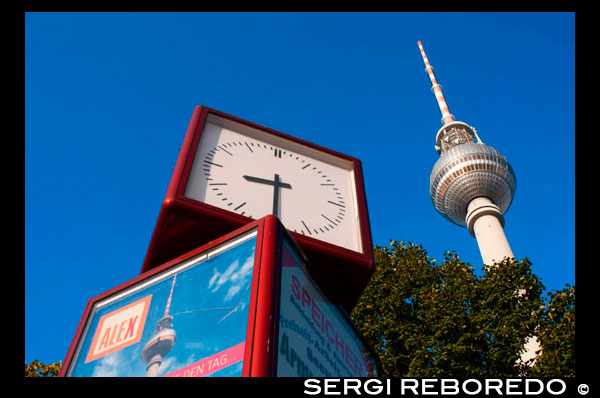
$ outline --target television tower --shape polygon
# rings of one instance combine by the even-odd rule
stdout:
[[[158,322],[153,336],[143,349],[141,357],[143,362],[147,364],[147,377],[155,377],[158,375],[158,371],[163,359],[172,348],[174,345],[176,338],[176,333],[172,326],[172,317],[169,313],[170,304],[176,279],[176,274],[173,278],[172,284],[164,315]]]
[[[441,86],[437,83],[433,70],[424,51],[421,41],[417,41],[429,76],[432,83],[432,89],[442,114],[442,127],[437,131],[435,148],[440,157],[433,167],[430,177],[430,194],[436,210],[453,223],[467,227],[472,236],[476,238],[484,263],[490,266],[506,257],[513,258],[514,256],[504,233],[504,215],[510,206],[516,190],[516,176],[506,158],[498,151],[482,142],[473,127],[454,119],[442,94]]]
[[[516,190],[516,176],[506,158],[498,151],[482,142],[473,127],[454,119],[442,94],[441,86],[437,83],[433,70],[424,51],[421,41],[417,41],[429,76],[432,83],[432,89],[442,114],[442,127],[437,131],[435,148],[440,157],[433,167],[430,177],[430,194],[435,207],[445,218],[458,225],[467,227],[469,231],[476,239],[485,265],[490,266],[506,257],[515,258],[504,233],[504,215],[511,204]],[[535,357],[540,346],[536,336],[527,338],[521,358],[523,362]]]

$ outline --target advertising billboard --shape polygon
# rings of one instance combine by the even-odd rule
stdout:
[[[77,377],[214,377],[218,376],[267,377],[277,376],[326,377],[334,376],[377,377],[379,367],[378,359],[365,342],[341,305],[335,303],[324,293],[329,287],[316,285],[305,256],[277,217],[269,215],[193,250],[89,300],[59,375]]]
[[[143,376],[190,377],[209,376],[241,376],[249,312],[249,306],[257,240],[256,229],[232,241],[194,257],[161,273],[95,303],[89,315],[77,349],[68,369],[67,376],[110,376],[114,377]]]
[[[298,252],[293,247],[289,239],[284,237],[282,247],[278,339],[277,376],[326,377],[377,377],[377,365],[375,357],[361,338],[342,308],[328,300],[312,279]]]

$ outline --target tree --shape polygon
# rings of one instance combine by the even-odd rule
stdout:
[[[527,259],[519,261],[506,259],[494,267],[486,269],[482,276],[477,276],[472,266],[461,261],[454,252],[446,252],[444,263],[437,265],[435,259],[430,259],[422,247],[416,244],[391,241],[390,247],[375,247],[376,270],[351,315],[357,326],[380,356],[384,377],[506,377],[523,375],[527,367],[519,361],[527,337],[533,335],[541,319],[541,294],[544,287],[531,270],[531,264]]]
[[[539,341],[542,348],[534,363],[528,370],[527,375],[531,377],[551,377],[555,376],[570,377],[575,377],[575,287],[567,284],[562,290],[548,292],[548,302],[541,310],[541,320],[537,332]]]
[[[35,359],[28,365],[26,360],[25,363],[25,377],[53,377],[57,376],[60,370],[62,363],[62,361],[46,365]]]

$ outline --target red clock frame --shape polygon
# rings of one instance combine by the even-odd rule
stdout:
[[[307,273],[312,277],[315,271],[302,251],[290,237],[289,233],[275,216],[268,215],[258,220],[253,221],[209,243],[196,248],[150,270],[101,294],[89,299],[61,368],[59,377],[64,377],[72,366],[80,340],[85,337],[86,325],[96,303],[127,290],[200,254],[256,229],[256,247],[249,306],[249,310],[243,359],[242,377],[267,377],[276,376],[277,354],[277,341],[279,320],[282,258],[281,251],[283,239],[290,243],[301,257]],[[340,312],[375,361],[377,374],[381,374],[381,365],[378,356],[344,311],[343,307],[339,306]]]
[[[314,268],[316,282],[327,291],[335,301],[343,305],[350,312],[367,284],[374,269],[374,261],[370,228],[361,162],[357,159],[245,120],[202,106],[196,106],[190,122],[162,205],[141,272],[145,272],[200,245],[211,241],[252,221],[253,219],[186,197],[185,191],[207,116],[211,113],[275,136],[290,140],[349,161],[353,164],[363,252],[357,252],[290,231],[293,238],[301,248]],[[335,289],[341,276],[345,280],[344,288]]]

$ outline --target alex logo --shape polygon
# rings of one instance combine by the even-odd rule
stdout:
[[[86,358],[85,363],[92,361],[128,346],[135,344],[141,340],[142,334],[152,295],[149,295],[125,306],[102,316],[99,321],[89,350]]]

